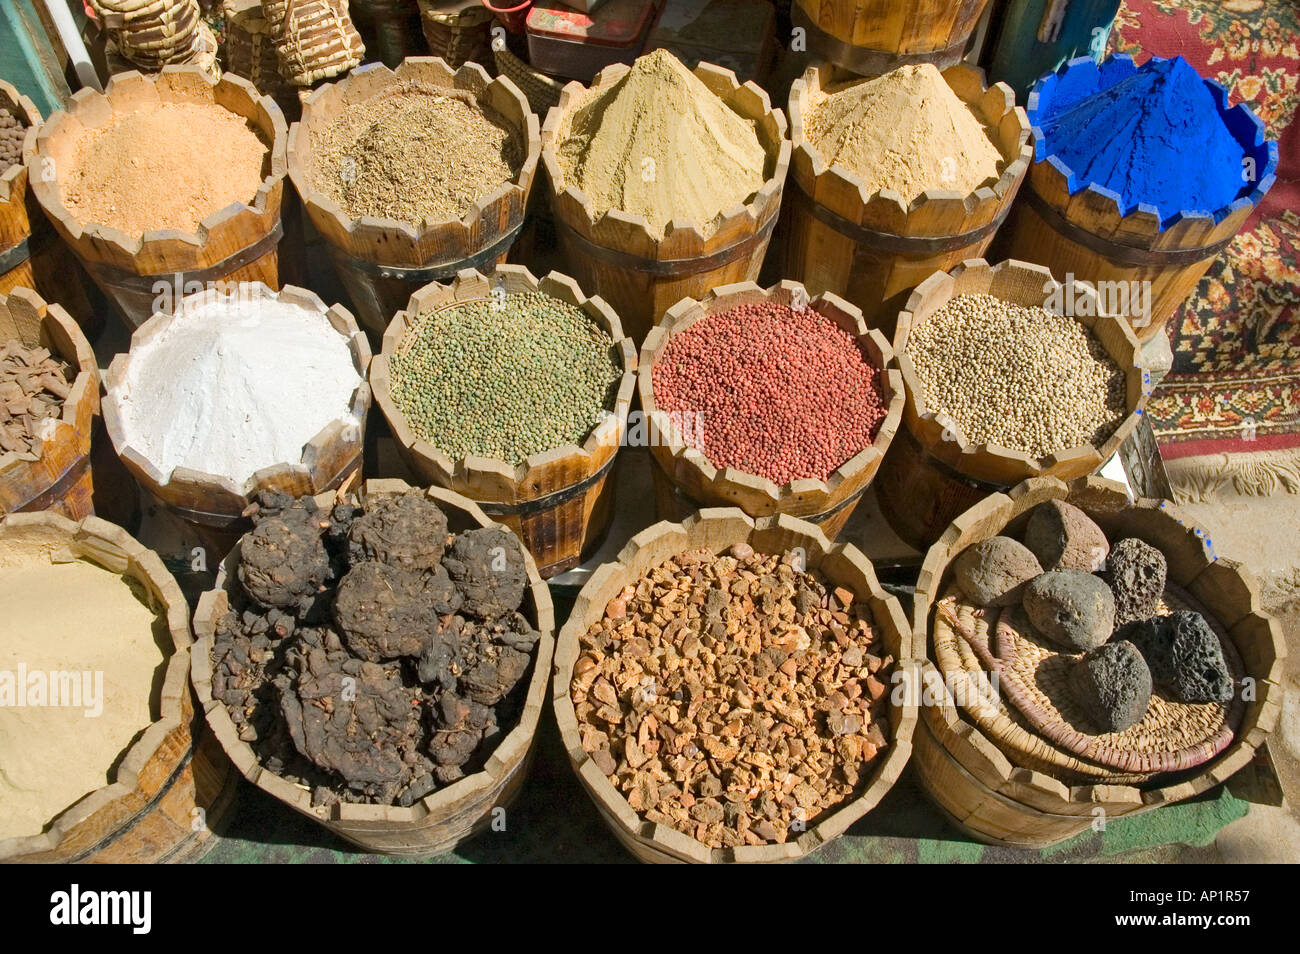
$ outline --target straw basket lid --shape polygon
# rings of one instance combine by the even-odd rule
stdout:
[[[693,498],[707,502],[727,500],[754,517],[798,510],[811,515],[830,509],[866,486],[874,476],[902,418],[905,401],[903,378],[893,366],[894,350],[878,330],[867,328],[861,310],[829,291],[810,298],[802,284],[786,280],[765,290],[753,282],[719,286],[700,300],[685,299],[667,311],[662,322],[650,331],[642,348],[638,384],[642,408],[648,420],[651,451],[662,468]],[[791,307],[807,306],[853,336],[864,355],[878,370],[877,378],[887,409],[873,442],[837,467],[826,479],[804,478],[778,486],[772,480],[731,467],[715,467],[703,452],[687,444],[679,421],[658,407],[654,394],[653,371],[673,338],[703,319],[748,304],[773,302]]]
[[[75,522],[51,512],[9,514],[0,521],[0,539],[46,551],[53,560],[85,559],[143,584],[156,611],[165,621],[172,651],[165,670],[158,702],[158,716],[125,752],[110,783],[84,796],[61,812],[46,831],[36,835],[0,840],[0,861],[19,861],[29,856],[58,851],[62,861],[93,852],[103,838],[148,807],[160,781],[176,767],[177,753],[190,747],[191,699],[187,682],[191,641],[189,607],[178,585],[156,553],[140,544],[122,528],[94,516]]]
[[[506,77],[493,78],[477,63],[467,63],[454,71],[439,57],[407,57],[394,70],[378,62],[362,65],[339,81],[321,86],[305,100],[301,120],[290,129],[287,154],[289,175],[314,225],[334,244],[358,253],[365,249],[368,258],[394,265],[422,266],[435,257],[462,258],[479,250],[485,237],[493,238],[501,228],[522,219],[542,151],[538,120],[521,91]],[[417,83],[489,107],[505,120],[515,133],[523,160],[515,177],[475,201],[462,218],[427,218],[417,225],[374,216],[351,219],[338,204],[314,187],[315,142],[350,105],[361,103],[401,83]]]
[[[38,108],[32,99],[20,93],[12,84],[0,79],[0,109],[10,113],[23,122],[27,128],[27,136],[33,135],[33,130],[40,126],[42,118]],[[28,173],[26,162],[17,162],[0,175],[0,203],[8,202],[16,189],[21,189],[26,184]],[[18,185],[20,179],[24,185]]]
[[[165,502],[188,508],[201,500],[205,506],[219,505],[224,511],[238,516],[259,490],[274,489],[296,494],[325,486],[361,451],[363,425],[371,401],[370,386],[366,381],[371,355],[367,340],[350,313],[339,305],[328,306],[310,290],[288,285],[276,293],[260,283],[239,283],[235,295],[295,305],[324,316],[345,341],[355,369],[361,379],[350,400],[349,418],[336,418],[303,446],[300,460],[281,462],[261,469],[240,484],[222,476],[177,467],[169,474],[162,473],[140,451],[128,445],[120,414],[118,396],[125,387],[131,360],[131,352],[162,334],[177,320],[174,314],[156,314],[132,334],[131,351],[116,355],[105,374],[104,423],[116,452],[133,476],[152,494]],[[175,310],[179,314],[228,298],[222,290],[210,288],[183,298]],[[293,374],[292,356],[286,355],[285,374]]]
[[[97,362],[91,346],[75,320],[58,304],[48,304],[33,291],[21,287],[0,298],[0,344],[14,338],[27,347],[44,347],[73,366],[75,373],[69,381],[69,393],[63,401],[59,417],[52,419],[49,434],[42,439],[42,444],[83,443],[89,449],[90,419],[100,410],[99,373]],[[3,486],[9,468],[26,468],[28,464],[14,452],[2,452],[0,456],[0,508],[4,499]]]
[[[616,64],[599,72],[589,88],[574,80],[561,90],[560,102],[548,112],[542,131],[542,160],[549,175],[556,218],[574,228],[582,238],[596,245],[651,260],[689,260],[751,237],[778,214],[791,155],[786,118],[781,110],[773,107],[766,92],[751,80],[741,85],[733,71],[703,62],[692,72],[720,99],[743,118],[753,121],[759,138],[767,153],[768,171],[764,184],[748,201],[723,211],[715,231],[706,238],[698,223],[669,222],[661,239],[654,235],[646,217],[612,209],[598,214],[583,191],[567,183],[556,152],[568,131],[572,110],[620,81],[632,68],[625,64]]]
[[[703,509],[679,524],[661,522],[632,537],[615,561],[601,566],[584,586],[557,640],[552,698],[563,744],[579,780],[618,839],[641,860],[728,863],[780,862],[796,860],[817,850],[875,807],[898,778],[909,758],[917,713],[912,693],[890,693],[890,742],[862,791],[834,808],[793,842],[713,849],[680,831],[642,819],[584,750],[570,691],[575,667],[580,655],[580,636],[603,615],[607,603],[625,586],[652,568],[685,551],[704,547],[718,553],[736,543],[747,542],[758,552],[778,553],[801,547],[808,570],[820,572],[835,585],[845,587],[871,608],[872,621],[896,659],[894,680],[919,681],[919,663],[912,658],[913,637],[897,601],[880,587],[870,562],[855,546],[831,543],[815,525],[786,515],[752,519],[736,508]]]
[[[328,806],[313,806],[310,789],[287,780],[262,767],[250,745],[241,739],[225,705],[212,696],[212,653],[217,625],[231,606],[231,594],[237,586],[238,546],[222,561],[215,588],[201,595],[195,614],[195,633],[191,677],[199,702],[218,741],[242,776],[259,789],[355,843],[378,850],[399,849],[388,837],[425,833],[435,840],[426,845],[408,845],[418,851],[448,846],[435,841],[443,836],[437,828],[460,821],[466,835],[471,814],[488,812],[505,784],[520,771],[531,746],[544,703],[554,645],[554,612],[549,590],[538,574],[533,559],[521,545],[529,583],[521,610],[540,634],[519,722],[499,737],[482,770],[432,792],[410,807],[342,802]],[[496,526],[472,500],[435,486],[423,491],[453,522],[473,527]],[[361,501],[380,496],[405,493],[412,488],[401,480],[368,480],[361,489]],[[317,495],[317,505],[331,508],[340,496],[333,493]]]
[[[1235,236],[1274,181],[1279,158],[1277,142],[1267,140],[1265,125],[1244,102],[1229,109],[1229,93],[1218,81],[1203,79],[1228,129],[1257,165],[1254,189],[1219,210],[1159,210],[1145,203],[1127,210],[1121,207],[1120,194],[1091,182],[1084,182],[1060,157],[1047,153],[1047,140],[1041,125],[1044,110],[1051,102],[1066,74],[1072,74],[1072,82],[1083,82],[1085,74],[1092,73],[1096,85],[1104,81],[1106,88],[1140,71],[1129,54],[1113,54],[1100,67],[1088,56],[1074,58],[1037,81],[1027,100],[1028,117],[1035,136],[1035,160],[1028,174],[1036,208],[1046,205],[1091,234],[1122,246],[1177,252],[1205,248],[1205,257],[1215,254],[1221,249],[1208,247],[1225,244]],[[1154,57],[1154,62],[1164,62],[1166,58]]]
[[[993,186],[982,185],[966,195],[953,190],[927,189],[907,204],[897,192],[886,188],[869,193],[861,177],[842,166],[828,164],[807,136],[807,117],[836,89],[843,88],[868,80],[833,83],[834,66],[822,62],[811,67],[790,87],[789,106],[793,154],[792,175],[799,188],[816,202],[855,224],[890,234],[922,236],[928,233],[948,237],[953,223],[962,223],[963,231],[972,232],[989,225],[993,227],[1016,194],[1033,159],[1030,125],[1024,109],[1016,106],[1014,91],[1002,81],[988,86],[984,71],[961,62],[943,71],[942,77],[985,127],[1002,157],[1003,170]]]
[[[73,95],[66,110],[55,113],[24,144],[24,162],[37,171],[31,188],[46,214],[69,243],[93,243],[104,262],[135,272],[141,259],[150,259],[159,273],[183,272],[205,267],[202,255],[206,247],[245,248],[250,235],[266,235],[278,218],[286,164],[285,155],[287,128],[282,112],[272,99],[262,95],[246,80],[227,73],[216,81],[196,65],[175,65],[149,75],[133,71],[113,75],[103,93],[84,88]],[[213,103],[247,119],[268,145],[267,172],[256,193],[245,202],[235,202],[203,219],[193,234],[174,229],[148,231],[136,239],[108,225],[78,221],[62,202],[58,171],[71,165],[71,152],[81,131],[105,126],[115,114],[128,113],[162,103]]]
[[[962,475],[1007,486],[1038,476],[1056,476],[1067,479],[1096,472],[1137,427],[1151,391],[1150,374],[1140,363],[1140,345],[1126,322],[1104,312],[1094,289],[1086,283],[1058,282],[1046,268],[1010,259],[992,267],[982,259],[970,259],[948,272],[936,273],[916,288],[898,319],[898,359],[907,395],[904,417],[905,426],[927,452]],[[1093,335],[1126,377],[1126,416],[1111,436],[1099,446],[1089,445],[1064,449],[1046,457],[1032,458],[1027,453],[994,444],[971,444],[956,423],[940,411],[931,409],[906,348],[911,331],[956,297],[981,293],[1024,306],[1043,306],[1058,297],[1063,301],[1088,302],[1074,317]]]
[[[1164,786],[1130,791],[1145,806],[1179,801],[1212,787],[1249,762],[1280,715],[1286,646],[1276,621],[1262,611],[1254,579],[1244,567],[1215,553],[1209,535],[1169,502],[1130,498],[1125,486],[1091,475],[1068,483],[1050,477],[1026,481],[1005,494],[993,494],[958,518],[928,552],[917,583],[912,626],[917,634],[930,632],[934,635],[936,675],[944,685],[948,700],[973,722],[957,734],[967,738],[978,737],[997,752],[1003,770],[996,777],[1021,782],[1050,775],[1051,784],[1032,784],[1027,787],[1047,797],[1043,810],[1063,814],[1058,799],[1088,799],[1087,792],[1122,790],[1114,780],[1124,775],[1108,775],[1095,763],[1061,760],[1070,750],[1043,740],[1034,748],[1014,736],[1026,730],[1023,722],[990,719],[987,705],[976,701],[988,686],[977,685],[962,699],[953,698],[953,682],[969,684],[978,666],[947,650],[940,656],[941,625],[946,621],[940,606],[952,583],[951,563],[968,547],[994,535],[1020,536],[1033,508],[1052,500],[1067,500],[1085,511],[1112,540],[1136,536],[1165,553],[1168,569],[1168,594],[1202,611],[1235,651],[1243,671],[1241,725],[1226,748],[1212,759],[1169,775]],[[1087,779],[1100,784],[1071,790],[1066,783]],[[934,712],[925,706],[927,722]],[[944,730],[942,721],[931,729]]]
[[[405,310],[397,313],[384,334],[381,354],[373,360],[370,379],[375,398],[399,445],[413,455],[436,482],[485,495],[480,499],[498,502],[529,499],[573,482],[574,476],[599,473],[619,451],[626,428],[636,383],[637,357],[633,343],[625,336],[619,318],[601,298],[585,296],[575,281],[554,271],[539,280],[524,266],[504,265],[485,275],[473,269],[462,270],[449,285],[429,284],[414,294]],[[579,446],[572,444],[546,450],[517,463],[473,455],[454,459],[415,434],[391,396],[389,363],[425,313],[492,298],[499,288],[504,294],[543,293],[580,309],[611,337],[613,349],[622,371],[611,409]]]

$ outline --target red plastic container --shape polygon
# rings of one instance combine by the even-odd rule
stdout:
[[[631,63],[641,52],[660,3],[656,0],[606,0],[595,12],[587,13],[554,3],[535,3],[528,15],[526,28],[531,66],[542,72],[589,84],[599,71],[614,63]]]
[[[516,33],[525,33],[526,22],[533,4],[532,0],[521,3],[516,3],[511,0],[482,0],[484,6],[496,15],[497,19],[510,31]]]

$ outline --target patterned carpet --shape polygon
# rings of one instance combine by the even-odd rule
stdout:
[[[1140,62],[1152,55],[1181,55],[1202,73],[1226,85],[1234,103],[1246,101],[1266,123],[1270,137],[1279,140],[1278,180],[1248,225],[1206,275],[1194,295],[1170,321],[1168,328],[1174,353],[1174,370],[1154,396],[1149,413],[1167,461],[1229,453],[1256,452],[1255,466],[1217,458],[1223,478],[1238,482],[1238,492],[1300,491],[1300,455],[1275,453],[1300,448],[1300,125],[1295,119],[1300,100],[1300,6],[1295,0],[1125,0],[1111,38],[1112,50],[1132,53]],[[1258,467],[1260,451],[1273,452],[1273,466]]]

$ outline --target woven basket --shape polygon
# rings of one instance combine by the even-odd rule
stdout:
[[[116,52],[127,62],[146,70],[157,70],[169,64],[197,63],[203,65],[208,57],[215,64],[216,40],[203,22],[197,0],[91,0],[91,5],[99,21],[108,32]]]
[[[1215,553],[1208,536],[1168,501],[1129,498],[1123,486],[1092,476],[1065,483],[1053,477],[1024,481],[1006,494],[993,494],[956,519],[930,550],[918,578],[912,625],[916,634],[931,633],[933,669],[929,669],[914,760],[923,789],[960,828],[985,841],[1031,847],[1051,845],[1086,830],[1099,817],[1114,818],[1191,798],[1219,784],[1252,760],[1279,718],[1286,647],[1278,623],[1262,612],[1253,578],[1244,567]],[[1124,783],[1111,768],[1082,760],[1061,746],[1045,744],[1022,714],[1005,708],[995,720],[980,695],[988,690],[984,669],[965,640],[946,627],[940,604],[952,591],[952,561],[969,546],[999,534],[1019,539],[1034,507],[1050,500],[1069,500],[1094,519],[1111,541],[1134,536],[1163,551],[1168,565],[1167,600],[1197,608],[1231,643],[1240,659],[1242,709],[1239,728],[1221,753],[1183,770],[1148,774],[1140,764],[1137,783]],[[979,674],[972,687],[970,672]]]
[[[983,665],[968,641],[960,636],[944,611],[935,611],[931,657],[939,670],[950,678],[955,674],[965,674],[966,695],[961,698],[961,715],[987,736],[1013,764],[1045,773],[1070,783],[1134,784],[1145,779],[1143,774],[1117,772],[1051,746],[1033,732],[1024,716],[995,693]],[[972,605],[949,592],[939,606],[952,605],[960,625],[979,638],[989,639],[989,619],[975,614]]]
[[[296,86],[309,86],[320,80],[338,76],[360,64],[366,50],[349,14],[345,0],[264,0],[263,8],[273,36],[280,61],[281,74]]]
[[[419,0],[422,30],[431,55],[440,57],[454,69],[471,60],[485,64],[490,63],[493,14],[475,0],[455,0],[449,3],[444,0]]]
[[[975,608],[953,589],[939,605],[935,617],[935,654],[944,672],[964,671],[974,685],[988,685],[988,672],[996,670],[1001,694],[1010,705],[1000,705],[996,716],[1012,716],[1017,746],[1006,746],[996,730],[991,738],[1012,757],[1011,748],[1020,748],[1031,761],[1064,768],[1066,774],[1082,779],[1137,783],[1159,773],[1190,769],[1211,760],[1227,747],[1240,725],[1244,705],[1238,696],[1230,705],[1180,703],[1154,693],[1144,719],[1120,733],[1101,733],[1074,701],[1065,678],[1077,655],[1060,652],[1042,641],[1017,608],[1002,610],[994,624],[975,615]],[[1235,683],[1240,683],[1244,673],[1240,656],[1221,626],[1188,594],[1173,585],[1166,592],[1160,615],[1187,608],[1202,613],[1218,636]],[[981,705],[973,720],[982,728],[992,728],[991,707]]]
[[[224,0],[223,7],[226,19],[226,68],[232,73],[250,81],[258,91],[270,96],[283,106],[286,99],[295,95],[293,86],[282,75],[271,26],[266,17],[261,0]]]
[[[564,84],[532,68],[530,64],[516,56],[507,49],[503,48],[494,50],[494,56],[498,72],[512,80],[524,94],[532,108],[540,117],[544,117],[549,110],[559,104]]]

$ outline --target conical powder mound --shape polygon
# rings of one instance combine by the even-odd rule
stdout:
[[[557,153],[566,184],[583,191],[598,215],[613,209],[645,217],[654,236],[662,237],[670,220],[696,225],[706,237],[716,231],[719,215],[748,201],[764,184],[767,156],[753,122],[736,113],[671,54],[661,49],[638,59],[629,72],[610,88],[591,94],[572,110],[560,132]]]
[[[806,127],[807,138],[826,163],[848,169],[863,180],[868,196],[889,188],[909,204],[927,189],[968,193],[998,177],[1003,158],[980,120],[953,91],[937,68],[930,64],[902,67],[882,76],[836,88],[810,111]]]

